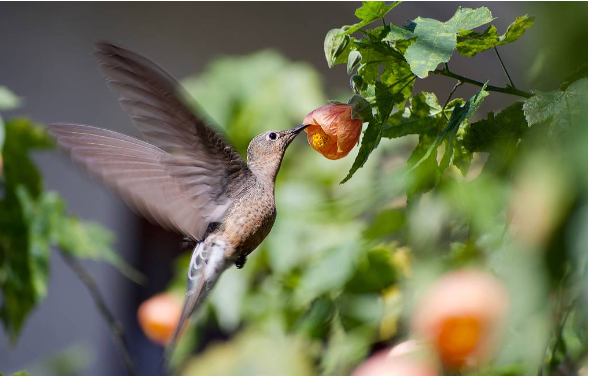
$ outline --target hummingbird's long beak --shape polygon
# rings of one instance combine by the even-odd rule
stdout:
[[[297,134],[304,129],[309,126],[312,126],[309,124],[307,125],[301,125],[297,127],[290,130],[291,133],[296,135]]]

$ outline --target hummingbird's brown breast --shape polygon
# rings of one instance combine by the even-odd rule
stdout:
[[[257,248],[269,233],[275,221],[276,215],[273,186],[267,186],[255,180],[255,183],[236,201],[229,210],[224,220],[211,237],[220,239],[228,243],[231,248],[226,251],[228,258],[234,258],[247,255]]]

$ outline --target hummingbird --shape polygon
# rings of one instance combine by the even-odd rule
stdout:
[[[185,103],[186,95],[177,81],[169,74],[150,60],[127,49],[108,43],[97,43],[95,52],[100,70],[106,78],[107,83],[144,137],[140,140],[106,129],[81,124],[63,123],[50,124],[47,132],[56,139],[58,145],[69,152],[74,163],[82,167],[119,195],[136,212],[164,228],[178,233],[195,243],[187,273],[187,288],[180,320],[164,354],[164,366],[170,361],[175,346],[189,318],[203,302],[223,272],[234,265],[241,269],[248,255],[257,248],[270,232],[276,218],[276,208],[274,195],[275,181],[287,148],[295,138],[307,125],[301,125],[288,130],[267,131],[253,138],[247,150],[247,161],[216,131],[197,116]]]

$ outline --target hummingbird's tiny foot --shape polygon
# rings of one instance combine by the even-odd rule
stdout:
[[[247,260],[247,259],[246,255],[239,255],[237,259],[235,263],[235,264],[238,269],[242,269],[244,266]]]

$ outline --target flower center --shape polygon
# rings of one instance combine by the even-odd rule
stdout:
[[[461,317],[453,317],[444,321],[438,339],[438,347],[445,363],[454,368],[459,368],[465,363],[469,356],[477,347],[481,339],[482,329],[481,321],[475,317],[463,316]]]
[[[329,136],[322,130],[320,130],[315,134],[313,135],[312,140],[313,147],[317,149],[322,149],[326,144],[329,140]]]

